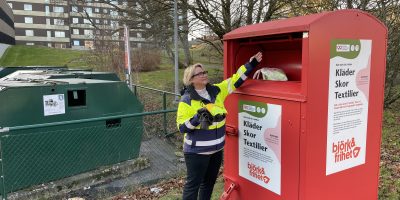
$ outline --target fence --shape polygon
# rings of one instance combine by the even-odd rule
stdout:
[[[134,93],[140,97],[148,112],[123,115],[118,115],[88,119],[13,127],[6,127],[0,128],[0,173],[1,177],[0,184],[0,189],[3,199],[7,199],[7,194],[35,185],[49,182],[96,169],[100,166],[110,165],[136,158],[141,154],[147,154],[150,160],[159,158],[151,155],[166,151],[163,142],[158,149],[151,146],[141,145],[142,139],[146,141],[155,138],[164,138],[172,135],[176,132],[175,119],[176,108],[167,108],[176,106],[173,102],[175,94],[138,85],[134,85]],[[154,95],[146,92],[161,93],[162,97],[158,98]],[[57,186],[71,189],[74,183],[68,183],[71,185]],[[170,163],[163,168],[168,170],[168,166],[176,164],[170,159]],[[159,104],[154,103],[162,98],[161,110]],[[156,171],[161,178],[166,173]],[[174,154],[175,148],[169,148],[170,153]],[[57,191],[64,188],[56,188]]]
[[[172,109],[169,107],[176,107],[175,96],[180,96],[174,93],[156,89],[139,85],[132,85],[134,94],[138,97],[144,106],[144,110],[149,111],[159,110],[163,110]],[[162,120],[155,120],[153,119],[145,120],[153,123],[152,127],[162,127],[162,130],[161,130],[166,137],[170,136],[178,132],[175,125],[175,121],[176,117],[175,113],[171,113],[168,117],[168,113],[163,113]],[[157,103],[157,101],[160,101],[160,98],[154,98],[158,96],[153,94],[161,94],[161,98],[162,104]],[[155,133],[160,130],[144,130]],[[156,123],[158,122],[162,122],[162,124]],[[141,91],[142,88],[145,91]],[[162,107],[159,106],[162,105]]]

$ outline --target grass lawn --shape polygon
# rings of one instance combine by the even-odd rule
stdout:
[[[150,72],[142,72],[138,74],[134,73],[132,75],[133,82],[136,84],[154,88],[168,91],[173,92],[174,90],[174,73],[175,73],[173,69],[161,69],[161,70]],[[209,69],[205,69],[209,72],[209,78],[214,82],[213,80],[221,80],[223,76],[223,73],[222,69],[211,68],[207,68]],[[179,69],[179,87],[183,87],[182,86],[183,69]]]
[[[36,66],[40,65],[45,66],[54,66],[83,67],[87,66],[84,60],[85,54],[88,52],[84,51],[66,49],[58,49],[45,47],[35,46],[29,46],[17,45],[9,47],[3,56],[0,60],[0,66]]]
[[[160,70],[149,72],[142,72],[136,73],[135,71],[132,75],[132,79],[134,83],[145,86],[167,91],[174,92],[174,66],[169,58],[168,58],[166,53],[161,53],[161,61]],[[212,83],[222,79],[223,76],[222,57],[218,57],[218,53],[213,50],[207,50],[207,54],[204,48],[197,48],[195,49],[190,49],[191,54],[193,58],[193,63],[200,63],[204,64],[206,68],[209,72],[209,77]],[[179,87],[183,86],[182,85],[182,81],[183,73],[184,69],[179,69]],[[179,58],[182,62],[183,58],[183,51],[179,51]],[[211,53],[213,56],[209,57]]]
[[[387,199],[400,200],[400,112],[399,114],[400,105],[392,107],[391,109],[386,109],[384,113],[383,125],[382,136],[381,153],[380,174],[379,195],[379,199],[385,200]]]

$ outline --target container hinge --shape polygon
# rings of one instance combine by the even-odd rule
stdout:
[[[229,199],[229,197],[233,191],[234,190],[235,190],[237,186],[236,185],[236,184],[232,182],[227,190],[223,192],[223,193],[220,198],[220,200],[225,200]]]
[[[236,136],[238,135],[238,131],[236,127],[235,129],[235,127],[230,125],[226,125],[226,133],[227,135]]]

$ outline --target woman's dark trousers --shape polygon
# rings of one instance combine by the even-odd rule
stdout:
[[[209,200],[213,191],[213,188],[216,181],[221,164],[223,155],[223,151],[222,150],[212,154],[208,155],[198,154],[189,153],[185,154],[185,159],[187,170],[187,177],[183,192],[183,200],[197,200],[198,195],[200,200]]]

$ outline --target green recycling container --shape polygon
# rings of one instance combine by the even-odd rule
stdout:
[[[0,79],[0,142],[1,170],[0,193],[3,194],[19,190],[30,186],[48,182],[95,169],[101,166],[113,164],[138,157],[143,131],[143,121],[140,115],[143,111],[143,106],[122,80],[121,82],[114,73],[70,70],[64,68],[50,69],[32,69],[28,68],[24,70],[9,70]]]

